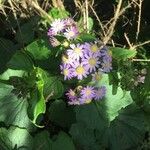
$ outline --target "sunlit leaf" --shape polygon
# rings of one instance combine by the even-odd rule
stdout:
[[[48,44],[46,41],[42,40],[38,40],[36,41],[35,41],[27,46],[26,49],[28,51],[31,53],[35,60],[39,60],[46,59],[49,57],[51,51],[50,50],[49,42]]]
[[[0,121],[3,121],[5,124],[10,125],[15,125],[21,127],[27,128],[30,129],[31,127],[31,123],[28,117],[27,112],[28,104],[27,99],[19,98],[15,95],[12,93],[13,87],[8,85],[2,84],[0,84]]]
[[[112,52],[113,59],[114,58],[118,60],[125,60],[129,58],[132,58],[136,56],[137,52],[136,50],[132,50],[118,47],[110,47],[110,49]]]
[[[32,138],[31,136],[26,129],[22,129],[17,127],[11,127],[8,129],[4,128],[0,128],[0,149],[3,150],[11,150],[15,148],[16,147],[18,149],[24,148],[24,150],[27,150],[32,149]]]

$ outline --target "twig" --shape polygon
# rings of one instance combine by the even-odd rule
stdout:
[[[89,33],[89,23],[88,18],[89,18],[88,5],[88,0],[85,0],[85,11],[86,17],[85,15],[86,19],[86,25],[87,33]]]
[[[111,25],[108,30],[107,35],[106,37],[105,35],[103,42],[105,46],[110,39],[114,32],[114,29],[118,19],[121,7],[122,3],[123,0],[120,0],[117,6],[117,8],[116,12],[114,16],[114,19]]]
[[[125,37],[128,44],[131,50],[132,48],[133,50],[133,48],[132,44],[131,44],[129,39],[126,33],[124,33],[124,37]]]
[[[149,40],[147,41],[146,41],[140,44],[133,46],[135,49],[138,47],[145,45],[150,43],[150,40]]]
[[[102,30],[104,36],[106,36],[106,32],[105,31],[102,23],[100,19],[92,6],[93,5],[89,5],[91,9],[93,12],[93,13],[95,16]]]
[[[141,18],[142,4],[143,0],[139,0],[139,3],[136,5],[139,7],[138,18],[137,24],[138,22],[137,26],[136,39],[137,42],[139,36],[141,24]]]
[[[49,14],[40,7],[37,1],[32,1],[31,5],[44,17],[45,17],[50,21],[54,20],[53,19]]]
[[[141,62],[150,62],[150,59],[132,59],[132,61]]]

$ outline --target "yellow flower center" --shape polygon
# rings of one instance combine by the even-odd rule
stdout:
[[[89,61],[88,61],[91,66],[95,66],[96,64],[96,59],[92,58],[90,58]]]
[[[68,63],[69,59],[68,60],[67,56],[63,55],[62,58],[63,63]]]
[[[112,51],[109,50],[108,54],[110,55],[108,56],[112,56]]]
[[[92,52],[97,52],[98,50],[98,48],[96,44],[95,44],[90,47],[90,48]]]
[[[68,47],[69,46],[69,42],[65,41],[64,40],[63,45],[64,47]]]
[[[75,96],[75,92],[73,90],[72,92],[71,90],[70,95]]]
[[[91,90],[87,89],[85,93],[86,93],[87,97],[88,96],[91,94]]]
[[[70,72],[66,69],[65,70],[64,68],[63,73],[66,77],[69,73]]]
[[[79,75],[85,74],[84,73],[85,71],[83,67],[82,66],[78,66],[76,69],[76,73]]]
[[[68,33],[70,37],[73,37],[75,35],[73,31],[71,31]]]
[[[89,104],[91,101],[91,99],[88,99],[84,102],[87,104]]]
[[[95,78],[97,81],[101,80],[102,77],[103,76],[97,73],[95,74]]]
[[[79,48],[74,48],[75,53],[80,54],[81,53],[81,49]]]

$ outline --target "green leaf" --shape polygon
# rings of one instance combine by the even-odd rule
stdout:
[[[92,18],[90,17],[88,17],[88,31],[91,31],[93,29],[93,25],[94,23]]]
[[[5,69],[6,71],[6,65],[8,61],[9,61],[11,57],[15,52],[15,47],[13,42],[9,40],[2,38],[0,38],[0,73],[2,73]]]
[[[97,143],[93,130],[88,128],[82,123],[75,123],[77,124],[73,124],[70,130],[70,134],[72,135],[74,142],[75,140],[76,145],[78,145],[79,149],[90,150],[101,150],[101,148],[99,144],[100,143]]]
[[[33,142],[34,147],[33,150],[38,150],[36,149],[41,150],[75,150],[74,144],[73,143],[71,139],[66,133],[62,132],[59,133],[58,136],[55,136],[52,138],[56,140],[51,140],[48,132],[47,131],[43,131],[43,132],[36,134],[34,140],[34,144]]]
[[[77,24],[78,24],[78,26],[80,33],[85,32],[85,29],[82,27],[86,25],[84,23],[84,19],[85,18],[81,17]],[[90,17],[88,17],[88,24],[87,29],[89,32],[93,29],[93,25],[94,23],[92,18]]]
[[[105,98],[99,102],[89,103],[91,104],[80,106],[76,106],[75,110],[76,114],[77,124],[74,124],[71,129],[70,132],[77,144],[78,144],[82,147],[83,144],[86,150],[87,150],[85,142],[87,139],[87,141],[91,140],[91,142],[95,141],[99,142],[94,145],[101,145],[106,148],[114,150],[124,150],[132,148],[134,149],[133,146],[137,146],[137,145],[142,139],[145,131],[144,130],[144,117],[142,111],[134,104],[132,104],[133,102],[129,92],[123,92],[118,86],[118,90],[116,95],[112,95],[112,86],[109,85],[108,76],[109,75],[103,75],[103,77],[99,84],[97,86],[105,85],[107,89],[107,92]],[[88,135],[85,139],[86,140],[82,140],[83,137],[85,133],[90,134],[92,138],[90,140]],[[89,129],[91,133],[87,133],[88,131]],[[89,148],[89,150],[92,150],[92,148]],[[81,130],[81,126],[83,126]],[[80,131],[80,135],[78,132]],[[95,135],[93,138],[93,134]],[[83,125],[78,125],[81,124]]]
[[[50,97],[51,99],[55,99],[59,98],[63,95],[64,91],[64,88],[62,82],[61,84],[61,80],[60,82],[57,77],[49,76],[51,77],[44,78],[44,97],[46,98]]]
[[[13,76],[22,77],[25,72],[21,70],[17,70],[7,69],[4,73],[0,75],[0,79],[3,80],[9,80],[9,78]]]
[[[69,12],[68,12],[64,9],[57,8],[53,7],[48,13],[51,17],[52,15],[52,18],[56,19],[63,18],[67,18],[69,16]]]
[[[75,148],[71,138],[64,132],[60,132],[57,137],[56,139],[52,144],[52,150],[61,150],[59,149],[64,150],[75,150]]]
[[[113,59],[114,58],[120,60],[124,60],[135,57],[137,53],[137,51],[136,50],[132,50],[118,47],[110,47],[110,49],[112,52]]]
[[[49,115],[48,115],[51,121],[62,127],[70,127],[73,122],[74,124],[75,120],[75,115],[72,108],[71,107],[67,107],[65,102],[61,100],[57,100],[53,102],[50,106],[49,111]]]
[[[47,59],[49,57],[51,50],[50,52],[50,47],[48,43],[46,41],[42,40],[39,40],[35,41],[27,46],[26,49],[28,51],[31,53],[35,60],[40,60]]]
[[[29,105],[30,105],[28,110],[29,114],[30,117],[34,124],[36,125],[36,121],[38,117],[40,114],[44,114],[46,110],[46,104],[45,104],[46,102],[43,95],[44,80],[42,76],[43,74],[43,73],[42,69],[38,68],[36,68],[36,75],[37,79],[36,83],[36,87],[33,92],[32,90],[31,93],[31,99],[29,99]]]
[[[108,75],[104,74],[102,77],[102,81],[101,79],[97,86],[99,87],[100,86],[106,86],[107,92],[106,90],[106,95],[102,101],[97,103],[97,106],[103,108],[105,111],[106,116],[107,114],[107,118],[110,122],[111,121],[117,116],[118,116],[118,112],[120,109],[125,107],[132,103],[133,101],[132,99],[129,91],[123,91],[119,86],[116,94],[117,95],[113,95],[113,89],[111,85],[109,85],[109,80]]]
[[[30,134],[28,133],[26,129],[21,129],[17,127],[10,127],[8,130],[4,128],[0,128],[0,147],[1,147],[0,149],[3,150],[11,150],[15,148],[15,147],[20,149],[20,148],[24,147],[24,150],[27,150],[32,149],[32,138]]]
[[[27,113],[28,104],[27,99],[19,98],[11,92],[13,89],[13,87],[9,85],[7,85],[0,83],[0,121],[2,121],[7,125],[15,125],[24,128],[28,127],[26,128],[30,129],[32,127],[29,119]]]
[[[20,70],[31,71],[33,68],[33,63],[31,59],[28,54],[23,51],[18,51],[18,52],[14,54],[10,61],[9,61],[7,65],[8,65],[9,68],[16,70]]]
[[[34,26],[33,22],[30,21],[26,23],[21,26],[20,29],[19,28],[15,36],[15,40],[19,43],[27,44],[31,42],[32,40],[33,42],[34,36],[34,32],[33,28],[34,30]]]
[[[104,131],[103,132],[102,136],[101,137],[98,131],[97,133],[97,137],[101,143],[110,148],[110,146],[112,150],[121,150],[132,149],[136,149],[136,146],[141,142],[144,137],[145,130],[144,127],[144,117],[142,111],[134,104],[132,104],[123,109],[119,112],[119,116],[113,121],[111,123],[108,129]]]
[[[36,134],[34,139],[33,146],[33,150],[52,150],[52,141],[49,136],[49,133],[47,131],[43,131],[43,132]]]
[[[86,34],[81,34],[78,38],[83,42],[94,42],[96,40],[95,36],[91,35],[92,34],[84,33]]]
[[[34,91],[32,91],[31,99],[29,99],[29,104],[28,113],[30,118],[34,124],[38,126],[36,122],[37,119],[40,114],[44,114],[46,110],[46,106],[44,97],[43,96],[43,90],[42,88],[44,87],[37,87],[39,88]]]

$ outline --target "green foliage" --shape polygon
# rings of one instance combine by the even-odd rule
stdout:
[[[7,62],[9,61],[11,57],[15,52],[14,49],[15,51],[15,47],[13,42],[9,40],[2,38],[0,38],[0,72],[1,74],[4,70],[5,72]]]
[[[0,146],[2,150],[7,150],[20,149],[27,150],[32,149],[32,138],[31,136],[26,129],[22,129],[17,127],[11,127],[8,129],[4,128],[0,128]]]
[[[143,137],[144,135],[144,123],[143,114],[141,110],[134,104],[132,104],[132,99],[129,92],[124,93],[119,87],[116,95],[112,95],[112,87],[108,84],[108,80],[107,76],[105,77],[104,77],[100,83],[107,86],[107,93],[105,98],[101,102],[97,102],[89,104],[84,106],[76,107],[76,113],[77,123],[73,125],[70,131],[70,132],[77,144],[78,146],[78,144],[82,146],[86,149],[92,150],[93,147],[88,147],[87,141],[93,145],[96,145],[94,149],[99,149],[103,147],[110,148],[115,150],[126,149],[132,148],[138,144]],[[84,137],[84,140],[81,139]],[[85,126],[86,128],[83,127]]]
[[[53,122],[57,124],[62,127],[68,127],[68,129],[71,125],[71,124],[75,122],[75,114],[72,109],[72,108],[66,106],[65,102],[61,100],[57,100],[55,101],[51,104],[51,105],[49,109],[49,119]]]
[[[69,11],[68,13],[65,9],[53,8],[47,13],[51,16],[52,16],[52,18],[56,19],[61,18],[65,18],[69,16]]]
[[[100,81],[90,82],[93,76],[89,76],[81,81],[74,79],[66,82],[60,72],[60,66],[62,53],[65,54],[66,46],[62,43],[66,41],[70,44],[74,44],[88,42],[97,42],[101,45],[101,41],[96,41],[99,39],[103,40],[101,29],[97,20],[97,16],[99,17],[101,22],[104,26],[105,32],[110,22],[111,25],[110,17],[114,15],[114,11],[119,1],[115,0],[110,2],[106,1],[97,1],[93,4],[89,4],[89,15],[87,19],[81,10],[81,14],[72,9],[75,5],[70,1],[64,0],[66,10],[59,7],[59,1],[56,2],[58,7],[53,8],[49,2],[39,1],[39,6],[43,3],[42,7],[44,11],[41,9],[35,9],[41,13],[42,17],[37,16],[33,10],[32,5],[28,9],[24,9],[23,2],[15,1],[12,3],[19,10],[14,10],[18,16],[14,17],[13,11],[9,11],[9,2],[4,0],[0,0],[0,4],[5,5],[7,9],[1,7],[1,12],[6,11],[6,15],[0,14],[0,23],[1,27],[0,32],[0,150],[128,150],[149,149],[150,127],[150,65],[147,61],[150,57],[148,50],[150,48],[148,44],[132,49],[125,48],[128,44],[124,37],[124,33],[126,33],[133,47],[149,39],[150,19],[148,9],[149,0],[143,1],[142,10],[141,28],[138,39],[135,39],[136,32],[137,18],[138,10],[132,10],[134,5],[127,9],[117,21],[115,26],[114,33],[111,39],[117,47],[112,47],[111,42],[108,42],[108,46],[113,58],[112,70],[107,76],[104,72]],[[50,44],[50,40],[46,33],[49,27],[50,22],[45,13],[50,8],[48,13],[53,20],[61,18],[67,18],[72,15],[74,19],[76,19],[80,34],[76,39],[70,40],[62,36],[56,36],[59,41],[59,46],[53,47]],[[83,86],[91,85],[96,87],[105,86],[107,90],[106,95],[101,101],[95,101],[88,104],[76,106],[71,106],[67,104],[68,100],[65,92],[70,88],[76,87],[76,92]],[[121,8],[126,7],[130,1],[124,0]],[[144,83],[136,80],[143,76],[145,77]],[[96,18],[90,6],[94,6],[94,10],[97,14]],[[146,68],[146,73],[142,74],[141,70]],[[140,59],[139,63],[133,59]],[[17,12],[22,9],[22,14]],[[77,2],[79,9],[81,5]]]
[[[46,59],[49,57],[51,50],[50,52],[50,47],[48,43],[46,41],[42,40],[39,40],[35,41],[30,44],[26,47],[26,50],[30,52],[35,60],[39,60]]]
[[[110,49],[112,52],[114,58],[118,60],[126,60],[130,58],[132,58],[136,56],[137,52],[136,50],[131,50],[123,48],[117,47],[110,47]]]
[[[22,51],[17,51],[19,52],[16,52],[8,63],[9,64],[7,64],[9,68],[16,70],[20,70],[31,71],[33,68],[33,63],[30,57],[26,52]]]
[[[31,123],[28,117],[27,112],[28,104],[27,99],[19,98],[14,94],[12,93],[13,87],[9,85],[3,84],[1,82],[0,87],[0,112],[1,110],[0,117],[0,121],[2,121],[7,125],[13,125],[18,126],[23,128],[27,128],[30,129],[31,127]]]

